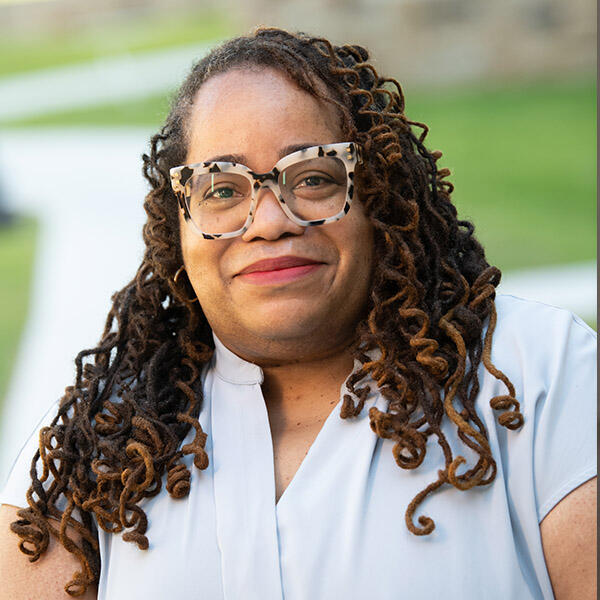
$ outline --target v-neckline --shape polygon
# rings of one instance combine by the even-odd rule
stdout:
[[[258,386],[268,425],[268,440],[271,450],[271,459],[270,463],[273,486],[273,501],[276,513],[282,504],[286,504],[290,495],[298,485],[297,480],[304,477],[303,473],[308,469],[306,465],[312,461],[317,448],[322,444],[322,439],[334,419],[341,419],[340,414],[343,395],[348,392],[346,383],[351,374],[361,366],[359,361],[355,359],[352,369],[340,386],[337,403],[333,407],[325,419],[294,474],[277,501],[276,496],[275,463],[273,439],[268,412],[261,386],[264,380],[264,376],[261,366],[248,362],[229,350],[213,331],[213,337],[215,344],[215,350],[214,365],[216,373],[221,379],[232,384],[245,386],[254,384]],[[293,488],[292,492],[288,491]]]
[[[325,431],[330,425],[330,421],[335,417],[340,418],[339,413],[341,406],[341,397],[342,389],[340,389],[340,398],[323,422],[302,460],[300,462],[293,476],[290,480],[279,498],[274,504],[277,511],[285,499],[290,495],[288,491],[293,485],[294,489],[298,484],[296,483],[299,477],[301,478],[303,473],[306,469],[306,464],[310,462],[317,446],[319,445]],[[275,462],[273,456],[273,478],[275,486]],[[269,430],[271,444],[273,447],[273,437],[270,427]],[[341,387],[345,386],[346,380],[345,380]]]
[[[217,541],[221,555],[221,572],[225,598],[283,598],[282,585],[280,544],[286,541],[280,539],[280,520],[288,532],[295,513],[315,500],[314,496],[324,485],[328,476],[324,469],[336,477],[340,477],[339,466],[346,456],[340,454],[345,439],[352,454],[364,454],[360,469],[352,472],[351,480],[364,478],[364,469],[368,469],[375,436],[365,421],[369,401],[358,418],[362,426],[358,430],[353,418],[345,421],[340,418],[340,410],[347,377],[342,384],[338,401],[325,420],[280,498],[276,502],[274,451],[268,413],[262,392],[263,372],[259,366],[245,361],[224,347],[215,335],[216,353],[207,376],[206,399],[210,407],[210,433],[212,445],[212,473]],[[309,470],[314,467],[316,471],[312,477]],[[358,367],[356,360],[352,372]]]

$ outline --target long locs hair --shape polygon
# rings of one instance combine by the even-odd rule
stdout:
[[[421,515],[414,524],[414,511],[428,494],[447,483],[462,491],[492,482],[497,471],[485,427],[474,407],[479,391],[477,372],[480,364],[506,384],[507,394],[489,399],[501,425],[514,430],[524,422],[510,380],[490,362],[490,351],[496,319],[494,299],[501,272],[488,264],[470,222],[459,220],[450,196],[449,170],[436,168],[442,153],[425,148],[426,125],[406,118],[403,92],[397,80],[381,77],[368,61],[368,51],[357,45],[334,46],[327,40],[273,28],[259,28],[250,35],[228,40],[199,61],[185,80],[160,131],[152,137],[142,171],[152,187],[144,202],[147,218],[143,232],[146,252],[134,278],[114,296],[99,345],[77,354],[75,384],[67,388],[53,423],[40,431],[40,446],[32,461],[28,507],[20,510],[11,528],[21,539],[20,548],[34,562],[45,552],[51,535],[78,558],[82,567],[64,587],[71,596],[80,595],[100,577],[100,562],[96,526],[147,549],[147,517],[139,502],[157,495],[165,484],[169,495],[178,498],[189,494],[191,473],[181,459],[190,454],[197,469],[207,468],[206,437],[197,419],[203,403],[201,371],[213,354],[211,330],[186,276],[172,279],[182,263],[176,198],[170,188],[169,169],[185,162],[188,134],[187,122],[197,90],[209,78],[234,68],[276,68],[307,93],[337,107],[346,139],[362,144],[364,164],[357,175],[356,188],[374,229],[376,262],[364,320],[359,323],[352,351],[362,366],[349,377],[340,417],[349,419],[361,413],[370,387],[364,383],[369,375],[388,402],[388,410],[369,409],[370,426],[379,437],[393,441],[393,455],[400,468],[415,469],[424,461],[428,437],[434,435],[445,456],[436,480],[416,495],[405,512],[407,528],[416,535],[428,535],[435,527],[433,519]],[[458,438],[479,457],[476,463],[456,472],[466,459],[454,455],[440,425],[445,417],[455,424]],[[193,427],[193,441],[181,446]]]

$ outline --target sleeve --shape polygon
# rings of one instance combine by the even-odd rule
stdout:
[[[32,459],[39,447],[39,432],[42,427],[49,425],[57,413],[59,405],[59,400],[56,400],[50,407],[46,413],[38,423],[31,434],[23,445],[9,472],[8,477],[3,487],[0,492],[0,504],[6,504],[18,507],[27,507],[26,493],[30,486],[31,482],[30,472]],[[36,465],[38,476],[41,474],[41,462]],[[58,505],[59,509],[63,509],[65,507]]]
[[[596,334],[581,319],[566,311],[560,310],[557,318],[546,320],[544,333],[533,343],[547,345],[554,351],[541,353],[545,358],[538,368],[545,380],[544,385],[540,386],[535,409],[535,428],[533,440],[533,465],[538,523],[542,520],[558,502],[573,490],[597,474],[597,455]]]

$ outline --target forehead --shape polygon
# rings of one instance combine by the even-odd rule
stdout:
[[[306,142],[320,144],[342,141],[341,120],[337,109],[331,104],[316,98],[300,88],[285,75],[274,69],[266,68],[246,68],[231,70],[208,79],[199,89],[190,112],[188,127],[188,162],[201,161],[207,156],[226,154],[250,154],[263,156],[277,153],[280,148]]]

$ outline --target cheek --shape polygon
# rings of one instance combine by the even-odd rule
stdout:
[[[180,235],[181,253],[184,265],[189,277],[194,272],[197,261],[196,256],[197,250],[196,245],[185,225],[180,217]]]
[[[369,280],[373,262],[374,246],[374,236],[372,224],[366,215],[361,211],[354,215],[344,239],[344,247],[349,248],[349,259],[351,262],[350,268],[355,276],[359,277],[363,280]]]
[[[215,290],[218,286],[220,280],[219,269],[219,244],[212,244],[210,240],[205,240],[190,231],[184,224],[180,229],[181,249],[183,260],[188,277],[199,299],[206,294],[208,290]]]
[[[371,232],[365,232],[364,238],[362,240],[363,244],[355,259],[357,263],[357,276],[359,279],[358,285],[362,288],[364,294],[370,287],[373,268],[373,258],[374,254],[373,249],[373,241]]]

